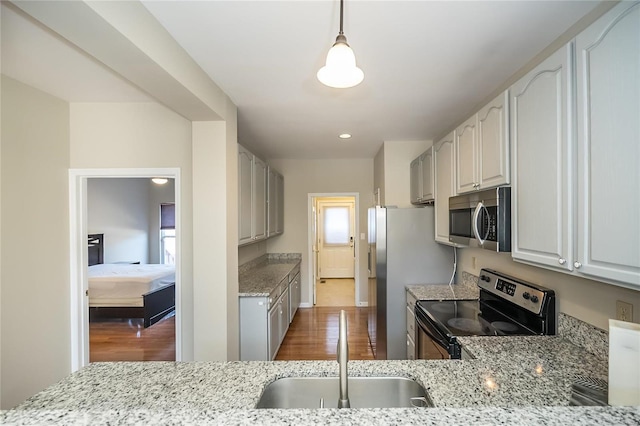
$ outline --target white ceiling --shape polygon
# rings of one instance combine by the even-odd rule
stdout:
[[[383,141],[424,140],[438,137],[471,114],[474,108],[538,53],[599,3],[595,1],[375,1],[352,0],[345,3],[345,33],[365,74],[364,83],[352,89],[330,89],[318,82],[315,76],[338,32],[339,1],[237,1],[142,1],[145,6],[234,102],[238,106],[240,142],[270,158],[373,158]],[[69,44],[3,5],[2,10],[2,72],[69,101],[148,101],[149,97]],[[339,140],[337,136],[345,131],[354,135],[350,141]]]

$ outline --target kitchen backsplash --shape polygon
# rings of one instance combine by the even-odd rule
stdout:
[[[302,256],[301,253],[267,253],[257,258],[243,264],[238,267],[239,273],[242,273],[250,269],[263,262],[270,261],[274,262],[285,261],[301,261]]]
[[[558,334],[578,346],[583,348],[587,351],[604,360],[608,360],[609,342],[608,332],[559,311],[558,316]]]

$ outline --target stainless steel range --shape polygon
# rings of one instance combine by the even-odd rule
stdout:
[[[553,290],[526,282],[490,269],[482,269],[478,282],[480,289],[480,300],[459,300],[419,301],[415,308],[417,337],[416,350],[418,359],[458,359],[465,357],[457,338],[461,336],[552,335],[556,332],[555,294]]]

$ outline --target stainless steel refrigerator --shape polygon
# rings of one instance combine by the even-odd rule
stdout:
[[[376,359],[406,359],[407,352],[406,331],[406,285],[437,284],[448,283],[451,277],[454,259],[453,248],[435,242],[435,232],[434,209],[430,206],[419,208],[397,208],[376,206],[368,210],[368,267],[369,271],[368,294],[369,311],[368,320],[368,331],[374,354]]]

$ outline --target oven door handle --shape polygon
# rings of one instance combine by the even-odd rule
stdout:
[[[427,334],[433,339],[437,341],[440,345],[448,350],[450,344],[447,340],[442,338],[439,333],[434,330],[433,327],[427,324],[421,319],[416,314],[416,320],[419,330]]]
[[[478,202],[474,211],[473,216],[472,222],[473,226],[473,230],[475,237],[482,246],[486,240],[486,234],[484,240],[480,235],[478,224],[478,221],[481,211],[484,210],[488,216],[488,211],[482,202]]]

